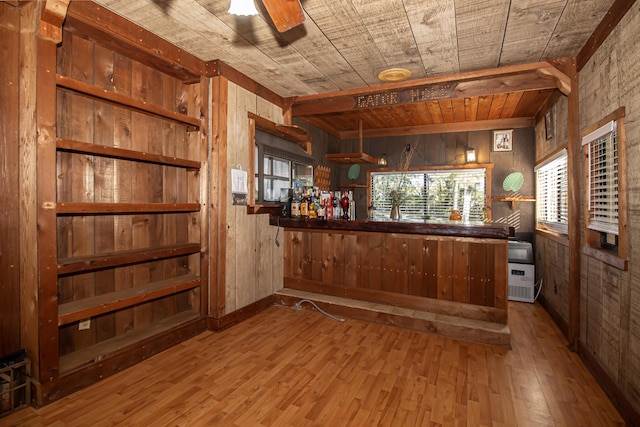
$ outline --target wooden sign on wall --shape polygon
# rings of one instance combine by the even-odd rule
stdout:
[[[415,103],[450,98],[454,97],[453,92],[458,83],[456,82],[448,82],[450,83],[434,84],[403,90],[397,90],[359,95],[354,96],[355,104],[354,109],[378,107],[389,105],[394,105]]]

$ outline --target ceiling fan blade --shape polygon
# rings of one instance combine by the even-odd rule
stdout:
[[[304,22],[305,17],[299,0],[262,0],[265,7],[277,29],[280,32],[284,32]]]

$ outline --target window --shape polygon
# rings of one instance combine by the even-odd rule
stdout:
[[[567,171],[567,150],[563,149],[548,158],[535,168],[536,178],[536,227],[540,229],[554,231],[564,234],[568,234],[568,194]]]
[[[588,247],[615,255],[608,258],[601,254],[596,256],[605,261],[626,270],[626,164],[624,134],[624,109],[620,109],[585,131],[582,140],[584,159],[585,183],[585,241]]]
[[[410,219],[448,220],[452,209],[460,210],[464,221],[481,221],[485,219],[486,198],[487,168],[465,169],[438,169],[399,171],[388,171],[370,172],[371,194],[371,203],[374,208],[374,218],[389,218],[391,207],[390,195],[394,192],[401,192],[401,201],[400,206],[403,218]]]
[[[279,138],[261,131],[256,131],[254,153],[254,203],[270,203],[279,202],[281,190],[295,186],[313,186],[313,170],[311,158],[297,146],[285,141],[278,141]]]

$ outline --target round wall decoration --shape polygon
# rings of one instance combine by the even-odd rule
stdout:
[[[360,165],[356,163],[356,164],[351,165],[348,171],[348,178],[352,180],[356,180],[358,177],[360,173]]]
[[[520,172],[513,172],[506,177],[503,182],[503,189],[506,191],[512,191],[516,192],[520,189],[524,182],[524,175]]]

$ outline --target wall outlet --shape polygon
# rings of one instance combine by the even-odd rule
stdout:
[[[79,330],[85,330],[90,329],[91,320],[89,319],[82,321],[79,322]]]

